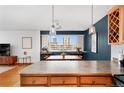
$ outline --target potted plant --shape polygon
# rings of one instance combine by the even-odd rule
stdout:
[[[76,48],[77,52],[80,52],[80,49],[82,48],[78,47]]]

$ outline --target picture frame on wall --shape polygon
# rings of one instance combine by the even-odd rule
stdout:
[[[32,49],[32,37],[22,37],[22,48],[25,49]]]

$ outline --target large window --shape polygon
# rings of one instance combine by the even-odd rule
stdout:
[[[83,50],[84,42],[83,44],[84,38],[84,36],[82,35],[58,35],[54,36],[44,35],[42,37],[42,47],[46,47],[49,51],[54,52],[62,51],[69,52],[76,51],[78,47],[79,48],[81,49],[79,50]]]

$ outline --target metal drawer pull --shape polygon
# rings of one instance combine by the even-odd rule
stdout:
[[[35,84],[36,82],[36,80],[34,80],[33,79],[32,84]]]
[[[65,82],[65,80],[63,80],[63,85]]]
[[[95,83],[95,81],[92,81],[92,85],[96,84]]]

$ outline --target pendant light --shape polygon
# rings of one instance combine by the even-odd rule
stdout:
[[[50,30],[50,35],[54,36],[55,34],[56,36],[56,30],[54,22],[54,5],[52,5],[52,24]]]
[[[95,30],[96,30],[94,25],[93,27],[93,5],[92,3],[91,10],[91,27],[89,29],[89,34],[92,34],[96,32]]]

